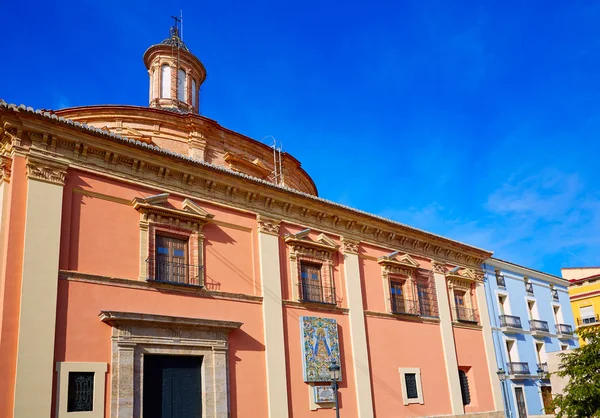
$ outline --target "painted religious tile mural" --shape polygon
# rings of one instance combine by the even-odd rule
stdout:
[[[330,381],[330,375],[329,368],[334,361],[340,366],[340,355],[337,322],[335,319],[315,317],[301,316],[300,321],[301,337],[303,353],[303,373],[305,382],[325,382]]]
[[[315,403],[328,403],[335,402],[335,393],[331,384],[326,386],[314,386],[315,394]]]

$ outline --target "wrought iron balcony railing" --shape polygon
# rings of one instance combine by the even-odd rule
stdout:
[[[537,366],[537,370],[539,374],[540,370],[542,374],[548,374],[549,372],[548,364],[545,362],[543,363],[538,363]]]
[[[522,329],[522,325],[520,317],[516,316],[506,315],[500,315],[500,323],[502,327],[506,327],[517,328]]]
[[[524,362],[511,362],[507,363],[507,368],[508,374],[513,375],[526,375],[530,374],[529,366],[528,363]]]
[[[329,286],[325,286],[321,284],[317,284],[309,283],[303,281],[299,283],[299,297],[302,302],[320,303],[325,304],[336,305],[336,296],[335,287]]]
[[[559,301],[557,300],[559,300],[559,296],[558,291],[557,289],[552,289],[552,296],[553,300]]]
[[[579,318],[577,318],[577,324],[578,326],[585,325],[594,324],[600,322],[599,315],[596,314],[595,316],[591,316]]]
[[[153,259],[146,259],[147,271],[147,281],[202,287],[204,286],[202,272],[203,266],[192,265],[169,260]]]
[[[534,284],[530,282],[526,282],[525,284],[526,292],[527,294],[532,295],[534,294],[533,285]]]
[[[390,303],[391,311],[396,314],[420,315],[420,311],[418,301],[403,298],[401,295],[395,295],[390,298]]]
[[[506,287],[505,282],[505,277],[501,274],[497,274],[496,276],[497,286],[500,287],[504,288]]]
[[[559,334],[569,335],[573,335],[573,329],[571,325],[565,324],[557,324],[556,326],[558,335]]]
[[[456,306],[456,319],[460,322],[478,323],[479,321],[478,314],[476,309],[468,308],[460,306]]]
[[[534,319],[529,321],[531,331],[537,331],[548,332],[549,334],[549,326],[547,321],[537,320]]]

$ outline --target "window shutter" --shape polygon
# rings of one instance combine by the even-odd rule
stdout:
[[[462,395],[463,405],[469,405],[471,401],[470,396],[469,384],[467,375],[463,370],[459,370],[459,378],[461,390]]]
[[[580,312],[582,318],[587,318],[596,316],[595,315],[595,314],[593,306],[585,306],[579,308]]]

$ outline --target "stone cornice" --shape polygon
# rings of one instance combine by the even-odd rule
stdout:
[[[230,332],[241,327],[244,323],[238,322],[197,318],[190,318],[142,313],[114,311],[101,311],[99,316],[102,321],[112,326],[125,323],[143,323],[166,327],[190,327],[202,329],[219,330],[219,331]]]
[[[404,252],[467,267],[478,268],[491,253],[388,220],[293,190],[275,186],[267,182],[197,162],[143,145],[137,145],[132,141],[112,139],[103,134],[67,126],[57,126],[54,121],[36,118],[34,113],[31,121],[24,115],[18,116],[27,126],[28,135],[32,140],[32,146],[55,151],[70,161],[71,167],[98,173],[105,176],[137,184],[141,183],[154,188],[254,213],[267,213],[273,217],[374,245],[397,249]],[[46,132],[45,142],[42,134],[37,132]]]

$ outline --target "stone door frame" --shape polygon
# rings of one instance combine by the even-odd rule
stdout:
[[[201,376],[202,390],[203,418],[228,418],[230,410],[228,376],[228,334],[243,324],[239,322],[177,317],[128,312],[102,311],[99,316],[102,321],[112,326],[111,399],[111,418],[142,418],[143,394],[143,356],[147,354],[202,356]]]

